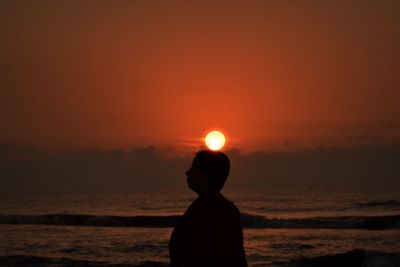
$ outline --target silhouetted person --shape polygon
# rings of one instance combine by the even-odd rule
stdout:
[[[245,253],[243,245],[243,238],[240,213],[238,208],[230,201],[223,196],[220,192],[229,174],[230,168],[230,162],[228,157],[224,153],[202,150],[197,153],[190,168],[186,172],[188,187],[198,194],[198,198],[190,205],[173,230],[169,244],[171,266],[176,267],[243,267],[247,266]]]

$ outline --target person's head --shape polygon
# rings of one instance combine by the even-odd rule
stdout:
[[[223,187],[226,181],[229,174],[230,168],[230,161],[226,154],[222,152],[206,150],[202,150],[197,152],[195,157],[190,168],[186,172],[188,185],[190,189],[194,191],[199,194],[213,192],[219,192]]]

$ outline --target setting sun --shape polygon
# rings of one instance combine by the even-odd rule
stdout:
[[[210,131],[205,138],[205,142],[208,148],[215,151],[218,150],[219,150],[224,146],[225,142],[225,137],[221,132],[217,131]]]

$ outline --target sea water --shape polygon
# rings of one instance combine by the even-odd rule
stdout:
[[[3,193],[0,198],[0,265],[8,266],[167,266],[168,262],[168,241],[177,215],[181,215],[196,197],[194,193],[187,191],[164,192],[107,193],[45,193],[15,194]],[[244,232],[244,243],[249,266],[275,266],[301,263],[301,259],[319,260],[330,256],[350,258],[360,257],[370,266],[400,266],[400,191],[373,192],[342,191],[308,189],[304,190],[272,190],[233,191],[227,190],[222,193],[237,205],[242,213]]]

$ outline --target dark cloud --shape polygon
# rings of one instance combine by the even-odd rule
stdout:
[[[0,146],[0,187],[3,192],[24,191],[101,191],[122,190],[126,191],[183,189],[186,187],[185,172],[191,161],[191,157],[185,156],[165,157],[162,150],[151,146],[136,149],[131,151],[115,150],[90,150],[75,152],[63,152],[36,150],[27,148],[4,146]],[[232,162],[231,176],[227,184],[227,189],[249,188],[292,187],[324,187],[379,188],[389,188],[400,187],[400,143],[385,144],[378,143],[354,147],[322,147],[289,152],[255,152],[248,155],[236,149],[226,151]]]
[[[322,147],[282,153],[276,152],[262,152],[245,155],[237,154],[233,156],[234,178],[241,186],[251,185],[253,187],[269,187],[273,186],[292,187],[349,187],[353,188],[396,187],[400,187],[400,143],[391,144],[375,143],[371,143],[355,147]]]

